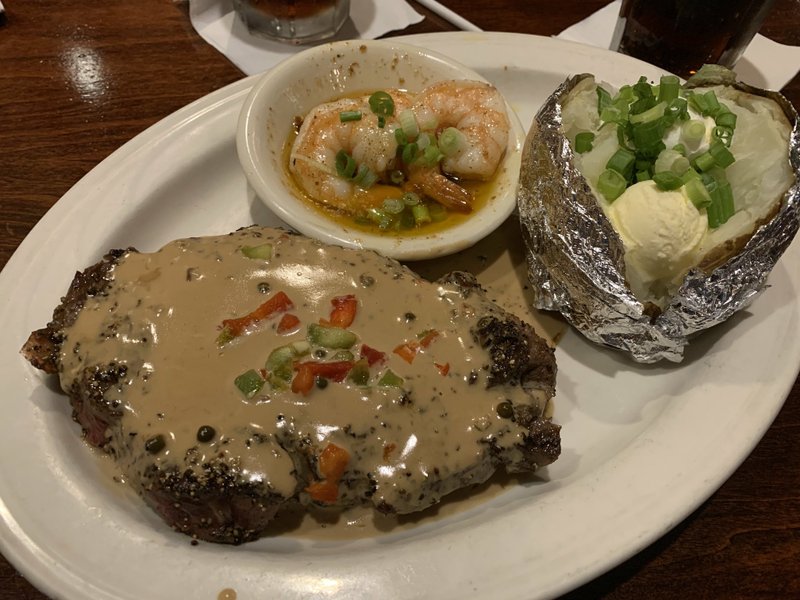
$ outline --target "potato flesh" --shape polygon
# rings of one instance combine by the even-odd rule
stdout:
[[[706,256],[716,254],[728,242],[752,235],[757,225],[772,214],[783,196],[794,182],[794,175],[788,160],[788,151],[791,126],[781,108],[772,99],[751,95],[727,86],[716,86],[708,88],[698,88],[698,92],[713,89],[719,100],[728,106],[737,116],[737,123],[730,149],[737,160],[727,170],[727,176],[732,188],[736,213],[722,226],[706,232],[699,245],[696,264],[702,264]],[[564,134],[574,145],[575,135],[582,131],[593,131],[596,136],[591,151],[575,156],[575,164],[589,184],[599,204],[608,217],[610,204],[597,192],[596,183],[608,160],[619,147],[615,126],[602,127],[597,110],[596,84],[592,78],[586,78],[573,88],[562,106],[562,121]],[[646,273],[639,273],[639,261],[630,261],[626,253],[626,274],[629,282],[648,282],[644,285],[632,285],[632,290],[640,301],[653,303],[663,308],[678,289],[691,264],[680,273],[671,275],[663,280],[651,281]],[[622,235],[627,252],[631,248]]]

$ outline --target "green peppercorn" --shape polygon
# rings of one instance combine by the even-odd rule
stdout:
[[[146,440],[145,445],[145,449],[148,453],[152,454],[156,454],[163,450],[166,444],[164,437],[161,433]]]
[[[506,400],[507,401],[500,402],[496,407],[496,411],[499,417],[507,419],[513,417],[513,407],[511,402]]]
[[[214,439],[216,432],[214,428],[207,425],[202,425],[198,430],[196,436],[198,441],[203,442],[208,442]]]

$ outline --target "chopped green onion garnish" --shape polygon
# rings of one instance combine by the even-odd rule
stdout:
[[[705,135],[706,128],[704,122],[697,120],[690,120],[681,125],[681,139],[690,146],[696,146],[701,142]]]
[[[667,106],[666,102],[661,102],[656,104],[650,108],[638,114],[630,114],[629,121],[633,124],[646,123],[659,119],[663,116]]]
[[[428,166],[432,166],[439,162],[444,156],[437,146],[435,145],[430,145],[425,148],[423,153],[421,159],[424,164]]]
[[[716,162],[714,158],[708,151],[698,156],[694,159],[694,163],[697,169],[704,172],[709,170],[715,166],[716,166]]]
[[[401,128],[407,139],[412,139],[419,135],[420,130],[413,110],[409,109],[403,109],[398,115],[398,120]]]
[[[607,168],[600,176],[598,180],[598,190],[608,202],[612,202],[618,198],[625,190],[627,185],[626,179],[618,171]]]
[[[335,160],[335,167],[338,175],[343,178],[350,179],[355,175],[357,167],[355,160],[343,150],[339,150],[336,155]]]
[[[651,175],[649,171],[650,170],[640,170],[642,171],[637,171],[635,176],[637,182],[647,181],[647,180],[651,179]]]
[[[678,98],[680,90],[680,82],[678,77],[673,75],[665,75],[660,78],[660,81],[658,95],[658,102],[669,102],[674,99]]]
[[[387,229],[393,224],[393,217],[381,209],[373,208],[368,209],[366,215],[369,220],[383,230]]]
[[[386,91],[377,91],[370,96],[368,101],[371,109],[374,114],[385,117],[392,116],[394,113],[394,102],[391,96]]]
[[[448,212],[443,206],[435,202],[433,204],[427,205],[432,222],[439,222],[445,220],[447,217]]]
[[[717,165],[723,168],[726,168],[734,163],[735,159],[733,155],[723,142],[719,141],[715,141],[709,148],[709,152]]]
[[[362,116],[361,111],[357,110],[351,110],[349,111],[344,111],[340,112],[339,116],[340,118],[340,122],[348,122],[361,120]]]
[[[576,135],[575,142],[575,151],[580,154],[582,154],[592,150],[595,134],[591,132],[581,132]]]
[[[418,147],[416,143],[412,142],[404,146],[402,150],[402,159],[405,164],[409,164],[413,162],[417,155],[418,151]]]
[[[402,197],[403,202],[407,206],[414,206],[419,204],[421,200],[419,195],[413,192],[405,192]]]
[[[443,130],[439,136],[438,145],[442,153],[446,156],[451,156],[457,153],[462,147],[466,141],[463,133],[454,127],[448,127]]]
[[[399,146],[403,146],[408,143],[408,137],[402,128],[397,127],[394,131],[394,135],[397,142]]]
[[[426,132],[422,132],[418,137],[416,141],[417,146],[420,151],[424,150],[431,145],[432,141],[432,136]]]
[[[386,118],[382,115],[378,115],[377,119],[377,123],[379,128],[384,128],[386,123]]]
[[[385,212],[389,214],[396,215],[401,213],[405,208],[405,204],[402,199],[398,198],[385,198],[382,204],[382,207]]]
[[[423,225],[431,222],[432,220],[431,214],[429,208],[425,203],[419,203],[411,206],[412,216],[413,214],[414,222],[418,225]]]
[[[707,206],[711,203],[711,199],[707,190],[702,181],[698,178],[690,178],[685,184],[686,195],[693,204],[699,209]]]
[[[357,172],[353,178],[354,183],[363,189],[368,189],[377,182],[378,178],[376,174],[367,166],[364,163],[358,166]]]
[[[674,190],[679,188],[684,184],[680,177],[671,171],[656,172],[652,178],[658,187],[663,190]]]
[[[730,111],[725,105],[722,105],[720,110],[715,118],[716,125],[720,127],[728,127],[732,132],[735,128],[737,120],[736,114]]]
[[[679,144],[674,145],[672,149],[677,152],[683,156],[686,156],[687,152],[686,148],[684,144],[679,143]]]
[[[713,130],[712,135],[712,139],[721,143],[726,147],[729,147],[731,143],[733,134],[733,130],[727,127],[720,126],[716,126]]]
[[[606,169],[611,169],[621,174],[626,179],[630,178],[633,172],[633,168],[637,157],[631,152],[623,148],[619,148],[611,157],[606,164]]]
[[[399,170],[391,170],[389,178],[391,183],[398,185],[404,182],[405,178],[403,172]]]

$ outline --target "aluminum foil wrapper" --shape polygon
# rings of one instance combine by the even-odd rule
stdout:
[[[536,308],[560,311],[577,329],[594,342],[629,352],[636,362],[650,363],[665,359],[679,363],[690,337],[727,319],[746,306],[763,290],[768,275],[797,232],[800,221],[800,128],[797,113],[788,100],[778,93],[757,89],[735,81],[735,75],[727,69],[717,68],[704,73],[705,69],[686,83],[689,88],[721,84],[732,85],[745,92],[773,98],[783,110],[792,126],[788,158],[796,181],[784,196],[777,213],[768,222],[761,224],[740,252],[707,274],[697,266],[689,271],[681,287],[663,311],[637,301],[625,281],[624,244],[597,202],[587,182],[575,166],[572,148],[562,131],[561,103],[577,83],[590,75],[584,74],[570,77],[549,97],[536,116],[527,137],[523,152],[518,197],[519,215],[527,251],[528,275],[534,291]]]

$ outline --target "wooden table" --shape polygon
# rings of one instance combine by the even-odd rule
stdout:
[[[136,1],[6,0],[7,23],[0,28],[0,210],[3,234],[0,238],[0,265],[4,265],[30,229],[69,188],[110,153],[144,129],[188,103],[242,77],[242,73],[196,34],[189,21],[187,0],[140,0]],[[649,599],[694,598],[800,598],[800,382],[796,382],[782,411],[757,448],[716,494],[664,537],[617,568],[572,593],[567,598]],[[606,0],[545,0],[477,2],[470,0],[447,0],[443,3],[485,30],[554,35],[603,6]],[[761,31],[778,42],[800,45],[800,3],[796,0],[779,0]],[[0,598],[20,600],[44,598],[11,566],[0,557]],[[452,30],[453,25],[417,6],[427,19],[399,33],[419,33]],[[782,92],[800,108],[800,77],[795,77]],[[79,58],[93,52],[102,59],[94,65]]]

